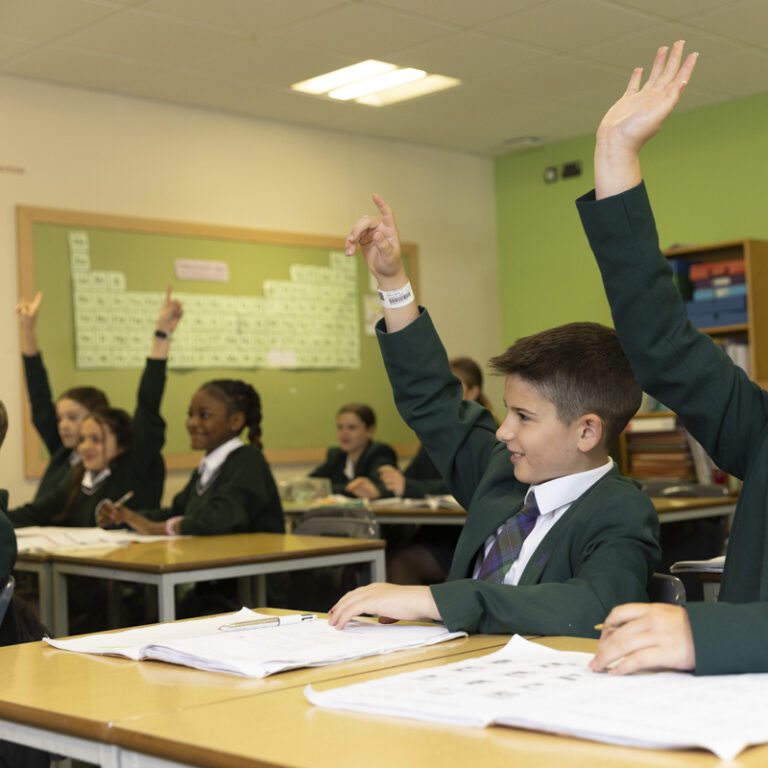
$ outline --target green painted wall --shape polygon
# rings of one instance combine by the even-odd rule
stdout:
[[[519,336],[575,320],[611,321],[599,276],[578,218],[573,200],[593,187],[593,135],[497,158],[495,168],[502,343],[509,345]],[[643,151],[643,174],[654,207],[662,248],[675,244],[703,244],[747,237],[768,239],[768,93],[711,108],[673,115]],[[582,176],[549,184],[543,183],[544,168],[577,160],[582,162]]]

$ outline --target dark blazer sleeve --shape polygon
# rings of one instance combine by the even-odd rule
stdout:
[[[6,514],[8,505],[8,492],[5,490],[0,490],[0,588],[4,585],[14,566],[16,560],[17,550],[17,545],[15,533],[11,524]]]
[[[65,505],[72,486],[70,478],[66,478],[60,483],[30,502],[8,511],[8,517],[14,528],[36,525],[42,526],[50,525],[54,517],[61,512]]]
[[[387,333],[382,320],[376,327],[384,362],[391,382],[398,411],[421,441],[445,482],[460,504],[466,508],[482,479],[498,442],[495,437],[496,423],[488,410],[476,403],[463,400],[461,383],[451,372],[447,355],[426,310],[422,309],[419,317],[405,328],[395,333]],[[523,489],[527,487],[515,481],[512,465],[507,461],[509,480]]]
[[[768,672],[768,646],[765,641],[768,636],[768,603],[750,603],[738,604],[726,603],[692,602],[684,605],[690,621],[694,642],[696,661],[695,675],[732,674]]]
[[[138,389],[136,409],[134,415],[131,460],[139,487],[130,489],[135,491],[134,504],[137,508],[151,508],[158,504],[162,495],[165,476],[165,469],[161,451],[165,440],[165,422],[160,413],[160,407],[166,380],[166,360],[148,358]]]
[[[58,426],[56,410],[47,375],[40,353],[31,356],[26,355],[22,356],[33,424],[51,455],[63,447],[58,431]]]
[[[349,481],[343,473],[343,471],[346,461],[346,455],[337,447],[332,447],[327,450],[326,460],[309,474],[310,477],[321,477],[330,479],[333,493],[338,494],[342,494]]]
[[[682,298],[672,280],[672,270],[660,250],[654,219],[644,184],[622,194],[595,202],[593,192],[577,200],[578,211],[601,273],[617,333],[641,387],[677,413],[687,428],[702,445],[718,466],[739,478],[744,478],[750,459],[755,453],[768,419],[768,394],[750,380],[708,336],[699,332],[687,318]]]

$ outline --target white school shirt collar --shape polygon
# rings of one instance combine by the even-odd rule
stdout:
[[[235,437],[222,444],[202,458],[198,467],[199,478],[198,479],[198,490],[204,490],[230,454],[234,451],[245,445],[245,444],[239,437]]]
[[[70,454],[69,459],[69,463],[71,468],[79,466],[82,462],[82,457],[77,451],[73,449]]]
[[[87,495],[92,495],[107,477],[111,475],[111,468],[106,468],[96,474],[90,470],[85,470],[81,483],[81,490]]]
[[[526,494],[526,502],[532,493],[540,513],[531,532],[524,541],[518,558],[512,565],[505,576],[504,584],[516,585],[535,550],[552,527],[567,511],[573,502],[582,495],[613,468],[614,463],[610,456],[605,464],[593,469],[558,478],[536,485],[531,485]],[[473,578],[476,578],[483,560],[499,532],[501,526],[486,539],[482,553],[479,553],[473,571]]]

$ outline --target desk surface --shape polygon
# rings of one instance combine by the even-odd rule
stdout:
[[[470,638],[462,638],[429,647],[386,654],[345,663],[285,672],[262,679],[252,679],[214,673],[158,662],[136,662],[125,659],[74,653],[53,648],[43,643],[31,643],[0,648],[0,666],[3,670],[3,683],[0,692],[0,719],[37,727],[87,739],[109,742],[116,722],[149,714],[178,713],[184,709],[268,693],[290,687],[300,690],[307,684],[341,679],[372,670],[393,670],[404,665],[452,657],[470,650],[475,652],[495,650],[504,644],[506,637],[477,635]],[[252,725],[246,729],[253,735]]]
[[[662,751],[628,748],[502,727],[476,728],[426,723],[391,717],[325,710],[314,707],[305,700],[300,686],[285,687],[263,696],[247,696],[234,701],[221,701],[202,708],[148,715],[115,724],[113,738],[120,748],[197,766],[244,768],[358,768],[364,755],[365,768],[413,768],[428,765],[460,768],[481,765],[485,768],[507,768],[511,765],[539,765],[574,768],[615,765],[661,768],[707,768],[723,765],[713,754],[702,751]],[[488,653],[490,649],[474,649],[450,658],[435,658],[392,669],[366,670],[348,679],[315,681],[313,686],[322,689],[425,666],[432,666]],[[730,765],[758,768],[768,762],[768,745],[749,749]],[[549,638],[542,641],[551,647],[592,651],[597,641],[568,638]]]
[[[140,571],[160,574],[224,566],[288,560],[297,556],[307,557],[384,549],[386,543],[382,540],[356,539],[321,536],[299,536],[287,534],[253,533],[216,536],[183,537],[167,540],[133,544],[123,547],[100,550],[91,549],[58,551],[49,555],[52,562],[88,565],[98,564],[122,570]],[[19,555],[20,559],[26,559],[26,555]]]

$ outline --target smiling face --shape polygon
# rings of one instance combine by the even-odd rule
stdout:
[[[372,438],[375,431],[375,426],[367,426],[363,420],[356,414],[351,412],[342,412],[337,415],[337,438],[341,449],[354,461],[360,456]]]
[[[208,453],[237,435],[242,431],[245,419],[244,415],[240,410],[230,414],[226,403],[220,399],[213,396],[205,389],[200,389],[193,395],[188,411],[186,425],[190,438],[190,442],[192,450],[202,450]]]
[[[567,426],[558,418],[555,405],[541,396],[536,388],[520,377],[513,374],[506,377],[504,398],[507,409],[506,417],[496,433],[497,439],[506,444],[517,480],[527,484],[536,484],[584,470],[588,468],[585,454],[580,449],[583,426],[580,419]]]
[[[112,460],[123,452],[119,447],[115,435],[108,427],[99,423],[93,418],[87,417],[82,421],[77,449],[82,459],[83,467],[97,473],[108,467]]]
[[[88,409],[80,403],[69,398],[60,398],[56,404],[56,410],[58,430],[62,443],[66,448],[71,449],[77,447],[82,423],[88,413]]]

